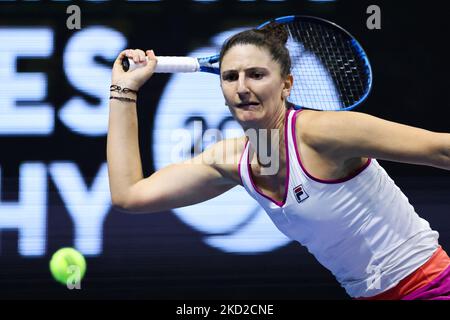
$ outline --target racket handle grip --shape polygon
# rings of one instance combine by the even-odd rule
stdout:
[[[157,56],[157,64],[155,70],[156,73],[176,73],[191,72],[195,72],[199,71],[200,67],[197,58],[189,57],[162,56],[161,56]],[[131,71],[137,68],[145,66],[141,63],[136,64],[132,59],[126,58],[122,60],[122,66],[124,71]]]

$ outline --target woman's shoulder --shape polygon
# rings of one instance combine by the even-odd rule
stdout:
[[[295,121],[295,130],[297,141],[302,141],[305,143],[309,144],[315,140],[313,139],[318,137],[315,134],[317,127],[317,123],[319,118],[323,116],[324,111],[311,110],[307,109],[301,109],[296,116]]]
[[[332,128],[336,126],[336,122],[347,122],[352,119],[349,111],[322,111],[305,109],[298,114],[295,120],[295,130],[298,141],[301,141],[311,147],[319,149],[333,147],[338,137],[335,135]]]

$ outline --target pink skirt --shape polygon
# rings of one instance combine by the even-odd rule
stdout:
[[[447,267],[439,276],[423,287],[420,288],[403,297],[402,300],[450,300],[450,267]]]
[[[361,297],[356,300],[450,300],[450,258],[440,245],[437,250],[429,260],[411,274],[402,280],[394,287],[384,292],[372,297]]]

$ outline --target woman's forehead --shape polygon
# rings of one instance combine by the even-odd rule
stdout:
[[[274,62],[268,50],[267,49],[250,44],[240,44],[234,46],[230,48],[224,56],[222,62],[221,66],[222,70],[231,69],[239,69],[253,67],[273,67],[275,63]]]

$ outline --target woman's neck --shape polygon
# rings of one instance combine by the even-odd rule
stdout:
[[[252,150],[256,151],[256,159],[251,162],[257,164],[261,171],[261,175],[276,175],[282,171],[286,163],[285,140],[285,124],[287,115],[287,111],[285,107],[281,108],[277,108],[277,112],[264,123],[256,127],[245,130],[246,135],[250,141],[250,145]]]

